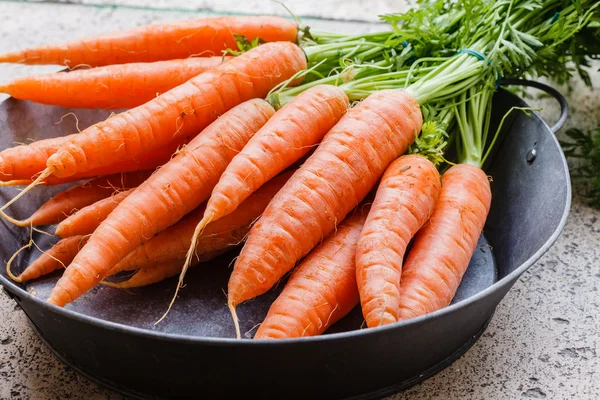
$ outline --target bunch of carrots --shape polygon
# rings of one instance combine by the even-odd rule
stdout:
[[[254,338],[284,338],[320,335],[359,304],[368,327],[392,324],[439,310],[449,305],[469,264],[491,206],[491,184],[482,167],[498,135],[489,135],[491,100],[499,76],[544,70],[536,61],[552,52],[568,51],[567,40],[590,22],[599,2],[550,0],[461,1],[442,7],[439,1],[423,2],[418,10],[383,17],[393,28],[388,31],[356,36],[312,31],[284,18],[266,17],[213,18],[144,27],[69,43],[0,55],[0,62],[49,63],[90,68],[49,75],[28,77],[0,86],[0,90],[22,99],[60,106],[127,109],[74,135],[40,141],[0,151],[0,179],[7,185],[29,185],[0,209],[2,217],[21,227],[57,224],[55,233],[61,240],[15,277],[10,266],[18,253],[6,264],[10,277],[19,283],[65,268],[47,301],[62,308],[100,283],[120,288],[145,286],[179,274],[173,305],[187,269],[242,244],[228,284],[227,302],[240,338],[236,306],[269,291],[291,271],[290,277]],[[20,221],[4,213],[8,207],[35,187],[85,180],[53,198],[27,219]],[[116,283],[108,278],[123,271],[136,271],[128,280]]]

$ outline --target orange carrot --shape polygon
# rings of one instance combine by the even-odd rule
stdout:
[[[173,260],[149,264],[137,270],[131,277],[124,281],[118,282],[107,281],[105,280],[99,283],[107,286],[122,289],[146,286],[151,284],[156,283],[179,274],[183,268],[183,264],[185,263],[185,259],[176,259]],[[192,266],[212,260],[227,252],[229,248],[222,249],[200,255],[194,262]]]
[[[348,98],[341,88],[330,85],[318,85],[303,92],[277,112],[271,120],[263,126],[244,148],[232,161],[223,174],[211,195],[203,220],[198,226],[198,234],[209,221],[215,221],[233,211],[244,200],[267,181],[308,153],[339,120],[348,108]]]
[[[440,190],[440,176],[435,166],[424,157],[416,155],[406,155],[395,160],[386,170],[381,180],[369,215],[365,223],[357,245],[356,256],[356,275],[363,315],[368,327],[373,327],[393,323],[398,320],[400,288],[403,258],[409,242],[419,229],[426,223],[434,209]]]
[[[32,183],[37,175],[45,169],[48,158],[55,153],[58,148],[76,135],[40,140],[27,145],[22,145],[6,149],[0,152],[0,180],[20,185]],[[50,176],[42,180],[39,184],[48,185],[57,185],[94,177],[126,172],[132,172],[155,168],[167,162],[180,146],[189,141],[189,137],[184,137],[177,141],[142,156],[119,162],[62,178]]]
[[[18,221],[4,215],[9,221],[18,226],[30,226],[49,225],[59,223],[80,209],[95,203],[110,196],[116,192],[137,186],[145,180],[152,174],[152,170],[143,171],[121,174],[121,173],[98,178],[79,184],[57,194],[45,203],[32,215],[28,218],[22,221]]]
[[[87,206],[82,208],[61,222],[56,228],[55,235],[63,238],[81,235],[90,235],[126,197],[136,189],[130,189],[123,191],[117,192],[106,198],[97,201]]]
[[[241,204],[234,212],[219,220],[208,224],[200,236],[195,247],[193,261],[196,262],[206,254],[224,249],[231,249],[242,243],[255,220],[260,216],[272,198],[292,175],[293,169],[282,173],[266,183]],[[109,275],[125,270],[135,270],[151,262],[164,262],[176,259],[185,259],[197,224],[204,214],[206,202],[177,223],[162,231],[130,253],[111,270]]]
[[[399,305],[399,320],[404,320],[433,312],[449,305],[456,292],[473,254],[487,218],[491,202],[490,184],[486,175],[479,167],[467,164],[457,164],[448,169],[442,176],[442,187],[436,207],[429,221],[415,236],[413,246],[407,257],[401,279]]]
[[[134,159],[182,138],[195,135],[216,119],[219,115],[249,99],[265,97],[274,86],[291,78],[306,67],[306,57],[302,49],[294,44],[286,42],[274,42],[260,45],[202,74],[142,105],[109,118],[88,128],[70,140],[48,159],[46,168],[33,183],[0,208],[1,212],[46,178],[52,176],[63,178],[127,160]]]
[[[422,123],[422,115],[418,103],[406,92],[395,90],[382,90],[371,95],[349,111],[325,137],[320,145],[273,199],[259,220],[253,227],[236,263],[228,284],[228,303],[236,325],[235,307],[240,303],[265,293],[290,270],[304,256],[335,228],[353,208],[357,206],[374,186],[390,163],[404,152],[420,130]]]
[[[267,42],[276,41],[287,41],[296,42],[298,30],[296,24],[292,21],[281,17],[263,16],[242,16],[240,17],[227,17],[207,18],[148,25],[128,30],[113,32],[68,42],[37,47],[0,55],[0,62],[6,62],[30,64],[54,64],[72,67],[83,65],[91,67],[136,62],[149,62],[185,58],[193,55],[210,56],[219,56],[225,49],[237,49],[235,34],[244,36],[251,41],[257,37]]]
[[[0,92],[6,93],[18,99],[70,108],[98,108],[102,109],[129,108],[141,105],[161,94],[185,82],[195,76],[226,61],[221,57],[205,57],[163,61],[148,63],[138,63],[115,65],[89,69],[29,76],[14,80],[4,85],[0,85]]]
[[[156,283],[176,275],[180,272],[185,261],[180,259],[149,264],[139,269],[130,277],[124,281],[116,282],[105,280],[100,282],[101,284],[115,288],[124,289],[146,286],[151,284]]]
[[[61,240],[51,247],[48,251],[44,252],[15,279],[17,282],[21,282],[35,279],[59,269],[64,268],[73,260],[75,256],[85,243],[88,237],[82,236],[74,236],[69,238]]]
[[[320,335],[332,325],[350,312],[359,303],[359,295],[356,281],[355,258],[356,244],[369,210],[369,206],[359,206],[355,213],[344,220],[339,226],[336,231],[332,233],[301,262],[293,273],[281,293],[271,306],[265,319],[256,333],[254,339],[274,339],[291,338]]]
[[[52,304],[62,306],[74,300],[102,280],[111,269],[129,253],[159,232],[174,224],[208,198],[211,191],[229,162],[240,151],[250,138],[274,114],[274,110],[265,100],[255,99],[241,104],[227,112],[208,127],[170,161],[163,166],[124,200],[94,232],[86,245],[76,257],[53,289],[48,300]],[[234,60],[225,64],[232,65]]]

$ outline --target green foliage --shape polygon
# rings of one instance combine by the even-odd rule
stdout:
[[[255,38],[250,42],[247,37],[239,34],[234,34],[235,40],[239,50],[228,49],[224,51],[224,55],[230,54],[236,56],[241,54],[256,47],[261,44],[266,43],[260,38]]]
[[[571,171],[571,175],[573,179],[577,179],[581,181],[585,190],[584,195],[588,200],[591,207],[600,208],[600,126],[593,132],[586,132],[573,128],[566,131],[566,135],[570,140],[561,142],[565,155],[571,160],[576,161],[576,165],[572,166]]]

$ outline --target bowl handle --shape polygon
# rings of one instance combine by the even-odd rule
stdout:
[[[532,87],[543,91],[553,97],[558,101],[561,110],[559,119],[550,128],[553,133],[557,133],[564,125],[568,116],[568,105],[566,99],[559,91],[552,87],[539,82],[526,79],[512,79],[503,79],[498,82],[499,86],[514,85]]]

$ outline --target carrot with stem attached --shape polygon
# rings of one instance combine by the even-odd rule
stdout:
[[[255,334],[254,339],[275,339],[292,338],[319,335],[326,331],[329,327],[349,313],[359,303],[359,294],[356,281],[355,256],[356,246],[365,220],[369,212],[369,205],[361,205],[338,226],[337,230],[332,233],[301,262],[293,273],[280,294],[270,307],[267,315]],[[240,332],[236,333],[240,339]]]
[[[404,91],[384,90],[371,95],[355,107],[349,110],[326,136],[315,151],[272,200],[259,220],[250,231],[248,238],[235,264],[228,286],[228,304],[238,331],[238,323],[235,311],[236,305],[266,292],[290,270],[303,257],[336,227],[365,197],[374,186],[388,165],[405,151],[421,129],[422,117],[419,105],[413,97]]]
[[[197,57],[185,59],[142,63],[121,64],[82,70],[28,76],[17,79],[0,86],[0,92],[8,94],[17,99],[33,101],[39,103],[70,108],[97,108],[101,109],[132,108],[143,104],[161,94],[185,82],[195,76],[226,61],[231,57]]]
[[[151,170],[128,173],[120,173],[90,180],[77,185],[57,194],[46,202],[33,214],[27,219],[20,221],[14,219],[1,212],[1,215],[15,225],[23,227],[30,226],[49,225],[58,223],[66,219],[71,215],[81,209],[108,197],[117,192],[137,186],[149,177],[154,172]]]
[[[240,205],[236,210],[215,222],[208,224],[198,239],[194,251],[193,261],[196,262],[206,254],[224,249],[231,249],[241,244],[245,238],[252,225],[260,216],[268,204],[274,196],[291,176],[294,170],[289,170],[280,174],[266,183],[244,201]],[[169,261],[176,259],[185,259],[189,249],[189,245],[197,224],[201,219],[205,210],[206,202],[177,223],[159,233],[132,251],[111,270],[110,275],[123,270],[134,270],[142,267],[150,262]]]
[[[416,155],[405,155],[392,162],[386,170],[379,184],[371,210],[360,235],[356,249],[356,277],[363,314],[368,327],[374,327],[398,321],[400,288],[403,258],[409,242],[419,229],[426,223],[433,211],[440,191],[440,176],[434,164],[422,156]]]
[[[228,164],[254,134],[276,112],[265,100],[253,99],[236,106],[219,118],[194,139],[169,162],[163,166],[117,206],[92,234],[86,245],[76,257],[53,289],[48,300],[52,304],[63,306],[77,298],[103,279],[110,270],[129,253],[159,232],[174,224],[208,198],[211,191]]]
[[[135,190],[135,188],[115,193],[107,198],[101,199],[93,203],[82,208],[61,222],[55,229],[55,235],[63,238],[80,235],[90,235],[127,196]]]
[[[399,311],[398,320],[405,320],[436,311],[449,305],[454,297],[475,250],[491,206],[491,192],[490,183],[486,174],[481,168],[495,141],[501,126],[488,144],[488,131],[491,112],[492,90],[484,86],[477,86],[460,95],[453,107],[457,122],[456,126],[458,138],[457,143],[458,164],[451,166],[442,176],[442,185],[438,201],[429,221],[416,235],[411,249],[407,256],[400,282]]]
[[[87,240],[88,236],[74,236],[69,238],[63,239],[52,246],[49,250],[44,252],[30,265],[20,274],[15,277],[10,271],[10,261],[7,265],[8,274],[15,282],[22,282],[35,279],[67,266],[74,258],[77,253],[83,246]]]
[[[34,182],[2,207],[1,212],[35,186],[50,176],[63,178],[130,159],[134,159],[184,137],[192,136],[201,131],[220,115],[249,99],[265,97],[273,87],[288,80],[306,68],[306,58],[301,48],[290,42],[275,42],[260,45],[202,74],[140,106],[111,117],[86,129],[62,146],[58,151],[48,158],[47,167]]]
[[[107,33],[64,43],[47,45],[0,55],[0,62],[31,64],[48,64],[65,65],[73,68],[82,65],[91,67],[138,62],[148,62],[187,58],[194,55],[205,56],[220,56],[224,50],[237,48],[236,35],[242,35],[250,41],[258,38],[268,42],[282,41],[297,42],[298,28],[294,22],[283,17],[267,16],[232,16],[207,18],[147,25],[128,30]]]

